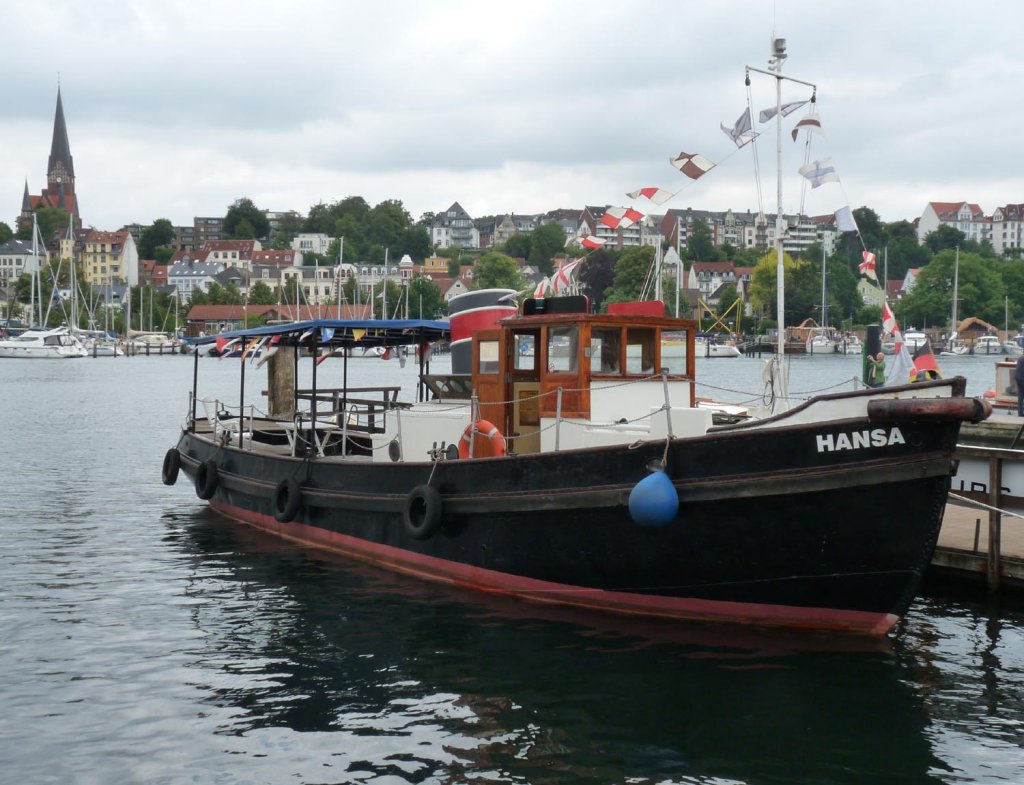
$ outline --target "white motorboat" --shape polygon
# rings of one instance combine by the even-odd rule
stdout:
[[[838,340],[837,345],[837,352],[849,355],[858,355],[862,354],[863,348],[862,342],[858,336],[854,335],[848,335]]]
[[[1021,356],[1024,352],[1024,348],[1020,344],[1013,340],[1007,340],[1002,342],[1002,345],[1004,353],[1009,356]]]
[[[976,355],[998,355],[1004,353],[1002,342],[996,336],[990,335],[981,336],[974,341],[972,353]]]
[[[696,337],[695,342],[695,356],[708,358],[741,357],[741,352],[735,345],[728,343],[719,343],[714,340],[710,340],[705,337]]]
[[[45,359],[68,359],[88,356],[86,349],[79,339],[70,333],[66,327],[48,328],[32,327],[15,337],[0,341],[0,358]]]
[[[904,343],[908,351],[912,354],[918,349],[924,346],[928,341],[927,335],[923,332],[910,330],[903,334]]]

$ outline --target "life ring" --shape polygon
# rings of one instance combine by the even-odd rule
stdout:
[[[211,459],[207,459],[198,466],[195,477],[195,484],[197,496],[201,499],[208,500],[214,496],[218,483],[218,471],[216,463]]]
[[[166,452],[162,468],[162,482],[166,485],[170,486],[175,484],[180,470],[180,455],[177,449],[173,447]]]
[[[298,482],[293,478],[287,478],[280,481],[276,487],[272,499],[274,517],[278,522],[285,523],[294,520],[301,503],[301,489]]]
[[[996,398],[996,393],[994,389],[990,389],[983,392],[983,397],[987,399]]]
[[[407,498],[403,511],[403,524],[406,532],[414,539],[425,540],[432,536],[440,526],[442,514],[442,501],[439,492],[434,488],[427,485],[420,485],[412,489]]]
[[[476,457],[498,457],[506,455],[506,444],[503,436],[497,427],[487,420],[480,419],[466,427],[459,443],[459,458],[465,459],[470,457],[470,444],[472,439],[477,453]],[[486,443],[490,445],[490,455],[480,455],[480,443]],[[474,440],[473,434],[474,426],[477,432]]]

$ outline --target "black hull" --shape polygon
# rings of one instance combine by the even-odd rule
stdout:
[[[536,455],[429,464],[310,461],[214,445],[208,438],[185,431],[178,445],[182,469],[193,478],[203,461],[214,460],[218,476],[211,504],[226,515],[289,538],[332,549],[412,574],[543,602],[562,603],[636,614],[882,634],[897,622],[910,603],[934,550],[944,509],[959,421],[879,423],[852,421],[728,431],[671,442],[666,467],[680,498],[679,513],[667,527],[644,527],[632,522],[627,505],[630,490],[648,474],[647,464],[665,453],[665,442]],[[441,494],[440,528],[424,540],[411,533],[403,519],[412,489],[428,484]],[[292,520],[282,523],[273,517],[275,491],[283,478],[294,478],[301,488],[301,503]]]

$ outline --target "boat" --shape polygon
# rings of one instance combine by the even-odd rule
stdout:
[[[320,320],[242,329],[219,337],[268,344],[266,415],[244,400],[246,364],[241,362],[238,402],[207,398],[200,390],[202,353],[194,352],[188,415],[160,470],[163,482],[172,486],[183,472],[199,497],[227,517],[296,541],[430,580],[536,602],[663,619],[799,628],[878,636],[890,631],[907,611],[934,551],[955,463],[955,447],[961,424],[986,419],[991,404],[966,396],[963,377],[818,395],[797,403],[786,391],[784,319],[779,318],[778,350],[765,368],[764,406],[725,413],[696,399],[696,323],[667,316],[660,300],[609,305],[609,313],[594,314],[582,295],[518,301],[512,290],[480,290],[452,298],[449,322],[416,320]],[[316,369],[325,355],[340,352],[345,380],[352,348],[417,346],[418,372],[411,387],[320,387]],[[429,345],[451,343],[451,373],[431,374]],[[780,84],[785,41],[776,38],[773,77]],[[309,363],[310,388],[297,387],[299,361]],[[783,260],[781,231],[775,237],[780,282]],[[786,313],[780,284],[776,313]]]
[[[806,341],[806,351],[808,355],[834,354],[837,350],[837,341],[833,329],[826,327],[812,328],[812,329]]]
[[[695,337],[695,346],[696,356],[707,358],[726,358],[741,357],[740,349],[732,343],[719,343],[716,337],[712,335],[699,335]]]
[[[1003,344],[996,335],[986,335],[980,336],[973,342],[972,351],[971,353],[975,355],[999,355],[1004,354]]]
[[[86,348],[77,337],[71,334],[67,327],[62,326],[57,328],[30,327],[18,335],[0,341],[0,358],[39,359],[72,359],[87,356]]]
[[[1009,356],[1021,356],[1024,352],[1024,347],[1016,340],[1006,340],[1002,342],[1003,353]]]
[[[929,341],[927,335],[923,332],[909,328],[903,335],[903,339],[908,351],[912,354],[917,350],[926,345]]]
[[[857,335],[851,333],[843,336],[837,340],[837,352],[844,354],[862,355],[863,351],[863,343]]]
[[[231,518],[294,539],[422,577],[537,601],[659,617],[823,629],[878,635],[889,631],[907,609],[934,547],[951,476],[958,426],[987,416],[988,404],[963,396],[965,381],[958,378],[816,397],[787,411],[718,424],[712,411],[696,404],[694,322],[659,316],[572,311],[554,298],[542,306],[528,299],[520,311],[486,327],[476,307],[466,369],[453,360],[452,374],[432,375],[422,350],[414,400],[391,388],[318,388],[314,359],[311,390],[296,390],[275,416],[259,416],[242,399],[233,408],[203,399],[197,386],[203,355],[195,352],[190,415],[164,462],[162,479],[170,485],[182,470],[214,509]],[[465,329],[454,321],[313,321],[239,331],[227,337],[277,339],[278,350],[268,368],[293,369],[296,351],[316,347],[315,354],[362,345],[428,345]],[[687,336],[685,353],[663,351],[662,335]]]

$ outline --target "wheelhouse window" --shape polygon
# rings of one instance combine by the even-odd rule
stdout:
[[[591,373],[596,374],[618,374],[621,370],[621,330],[617,328],[594,326],[591,331],[591,353],[590,357]]]
[[[535,334],[530,333],[526,334],[516,334],[514,337],[514,369],[527,371],[536,370],[537,355],[536,346],[537,340]]]
[[[554,326],[549,328],[547,334],[547,350],[548,372],[553,373],[576,373],[577,367],[578,329],[575,324],[570,326]]]
[[[644,375],[655,373],[655,342],[656,334],[654,328],[626,328],[626,351],[627,373]]]
[[[673,375],[685,375],[687,371],[687,343],[688,335],[687,330],[661,334],[661,367]]]
[[[479,341],[479,372],[482,374],[497,374],[499,371],[499,343],[495,340]]]

